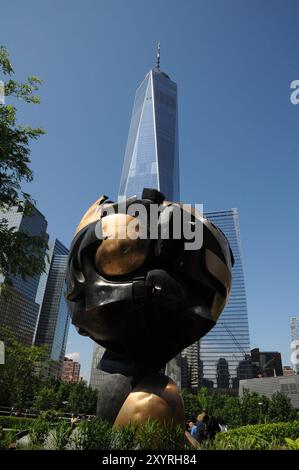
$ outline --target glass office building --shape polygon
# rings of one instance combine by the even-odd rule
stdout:
[[[229,210],[204,213],[206,217],[223,231],[229,241],[234,256],[235,262],[232,273],[232,286],[228,302],[217,323],[213,329],[198,342],[183,351],[182,374],[183,381],[182,386],[189,389],[194,389],[204,386],[211,388],[225,389],[232,388],[238,389],[239,381],[253,377],[253,372],[250,353],[250,345],[248,319],[246,295],[241,250],[239,220],[237,208]],[[198,367],[197,382],[194,374],[194,370]],[[190,368],[194,375],[190,377]]]
[[[179,166],[178,143],[178,120],[177,85],[170,79],[168,75],[158,69],[153,69],[146,76],[137,90],[134,103],[124,161],[119,190],[119,195],[129,197],[134,195],[141,196],[144,187],[155,188],[162,192],[168,200],[179,200]]]
[[[231,293],[227,304],[215,327],[205,336],[199,342],[199,386],[204,386],[218,388],[238,388],[240,379],[252,378],[252,369],[250,357],[250,345],[247,306],[240,240],[240,234],[238,212],[236,208],[230,210],[205,213],[205,216],[221,229],[225,234],[229,241],[234,256],[235,262],[233,269]]]
[[[34,342],[37,345],[47,345],[49,350],[51,364],[48,372],[50,375],[59,377],[62,370],[65,355],[66,343],[69,328],[70,318],[66,301],[64,296],[65,288],[65,281],[68,257],[68,250],[60,241],[56,239],[49,249],[49,260],[47,264],[46,272],[41,277],[37,297],[40,303],[39,315],[36,327]]]
[[[99,369],[97,367],[106,349],[96,343],[94,343],[93,356],[91,369],[90,382],[90,386],[95,389],[100,390],[102,382],[103,382],[105,373],[103,372]]]
[[[157,189],[163,193],[167,200],[179,201],[179,163],[178,140],[178,117],[177,84],[171,80],[167,74],[163,72],[158,67],[150,70],[137,90],[134,102],[119,190],[119,196],[129,197],[135,195],[140,197],[145,187]],[[94,347],[90,381],[90,385],[95,388],[99,388],[102,378],[101,371],[96,368],[105,350],[95,343]],[[167,366],[167,373],[180,385],[181,381],[180,372],[180,358],[176,356]]]
[[[0,298],[0,325],[10,327],[17,339],[27,345],[31,345],[33,341],[40,306],[36,298],[40,277],[39,275],[25,280],[18,276],[13,276],[13,286],[10,290],[10,296],[7,298]],[[32,215],[25,215],[17,206],[4,213],[0,213],[0,220],[5,220],[8,228],[13,228],[17,231],[26,232],[28,235],[35,236],[43,234],[46,236],[47,222],[44,216],[36,208],[32,206]]]

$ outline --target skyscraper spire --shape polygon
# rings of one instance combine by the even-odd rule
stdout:
[[[157,46],[157,64],[156,66],[157,70],[160,70],[160,41]]]

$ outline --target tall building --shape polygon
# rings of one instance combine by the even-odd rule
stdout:
[[[299,373],[299,352],[295,354],[295,351],[299,350],[299,317],[291,317],[291,338],[293,351],[292,356],[292,361],[294,370],[298,375]]]
[[[276,351],[260,351],[258,347],[251,350],[251,359],[253,371],[253,377],[266,377],[283,376],[283,370],[281,357],[281,353]]]
[[[161,71],[158,58],[157,67],[149,71],[138,88],[135,97],[125,155],[119,190],[119,196],[130,196],[134,195],[141,196],[144,187],[155,188],[162,192],[168,200],[179,200],[179,163],[178,140],[178,117],[177,84],[171,80],[167,74]]]
[[[75,361],[71,358],[65,357],[63,362],[63,366],[61,375],[61,379],[64,381],[69,382],[79,382],[80,380],[80,372],[81,366],[79,362]]]
[[[145,187],[157,189],[164,194],[167,200],[179,201],[179,165],[177,84],[164,72],[160,70],[160,50],[158,46],[157,66],[148,72],[136,92],[132,113],[119,190],[119,195],[128,197],[136,195],[140,197]],[[104,349],[95,343],[92,365],[90,385],[97,388],[101,380],[101,372],[95,368],[98,362],[97,358],[101,357]],[[167,373],[180,385],[180,358],[176,356],[167,366]]]
[[[51,363],[48,371],[51,376],[60,376],[62,369],[65,352],[70,319],[67,304],[64,296],[68,254],[68,249],[57,239],[50,246],[48,254],[48,261],[46,271],[41,277],[37,297],[40,303],[39,314],[35,332],[34,343],[39,346],[44,345],[48,347]]]
[[[181,352],[181,388],[188,389],[192,391],[197,391],[199,387],[199,383],[198,379],[199,375],[199,362],[198,347],[198,343],[196,342]]]
[[[238,388],[240,378],[252,378],[252,371],[250,361],[250,343],[246,295],[240,241],[240,236],[239,219],[237,209],[205,213],[205,216],[222,230],[228,239],[234,256],[235,262],[232,273],[232,285],[229,300],[215,327],[205,336],[199,341],[199,358],[201,366],[199,381],[199,385],[217,388],[229,385],[229,388]]]
[[[36,298],[37,294],[40,276],[35,276],[31,278],[23,279],[19,276],[13,276],[13,286],[10,290],[10,296],[7,298],[0,298],[0,325],[10,327],[14,333],[17,339],[27,345],[31,345],[33,341],[36,325],[38,318],[40,306]],[[24,232],[32,236],[37,236],[43,234],[46,236],[47,222],[44,216],[35,207],[31,206],[32,214],[26,215],[16,206],[9,211],[4,213],[0,213],[0,221],[5,220],[8,228],[13,228],[17,231]],[[4,280],[0,277],[0,282]]]
[[[101,384],[104,379],[104,377],[105,373],[98,369],[97,367],[105,351],[105,348],[96,343],[94,343],[93,355],[92,362],[90,380],[90,386],[95,389],[100,390]]]

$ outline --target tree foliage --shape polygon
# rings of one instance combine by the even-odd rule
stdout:
[[[35,104],[40,102],[39,98],[35,93],[39,88],[41,81],[37,76],[30,76],[25,83],[19,83],[12,79],[14,71],[10,62],[7,49],[0,45],[0,79],[3,77],[5,98],[10,104],[0,103],[0,212],[4,213],[13,207],[18,207],[18,211],[23,211],[26,216],[32,216],[33,212],[34,202],[27,192],[22,191],[22,183],[32,181],[33,173],[30,167],[30,142],[39,138],[44,132],[41,127],[22,126],[17,123],[17,109],[12,103],[17,100]],[[0,272],[4,279],[0,285],[2,289],[12,284],[12,280],[15,275],[19,275],[23,278],[31,277],[42,272],[44,268],[44,256],[47,243],[45,234],[33,236],[23,231],[16,232],[14,228],[8,228],[7,221],[4,216],[0,217],[0,244],[1,248],[0,259]]]
[[[17,408],[28,408],[32,402],[33,398],[39,387],[43,376],[43,371],[47,364],[47,351],[45,347],[27,346],[18,341],[9,329],[5,327],[0,327],[0,340],[4,341],[5,345],[5,364],[0,365],[0,404],[8,406],[14,406]]]
[[[198,398],[198,395],[192,393],[186,390],[182,390],[182,395],[184,403],[186,420],[190,420],[195,421],[200,409],[201,409],[201,405]]]
[[[40,383],[40,386],[34,398],[31,403],[31,408],[36,411],[48,410],[52,409],[62,412],[81,414],[95,414],[96,410],[97,396],[97,391],[94,390],[83,381],[74,383],[66,382],[56,379],[50,379]]]
[[[291,402],[289,397],[284,394],[280,392],[276,392],[272,397],[269,408],[269,416],[271,421],[290,421],[296,419],[297,415],[296,410],[292,407]]]
[[[0,366],[0,406],[8,406],[21,409],[27,408],[37,412],[54,409],[58,411],[64,412],[88,414],[95,414],[97,398],[97,392],[87,385],[84,381],[77,383],[70,383],[61,381],[60,379],[48,378],[46,373],[50,364],[48,357],[48,352],[45,347],[27,346],[18,341],[10,330],[3,326],[0,330],[0,340],[4,341],[5,345],[5,364]]]
[[[58,410],[72,413],[85,414],[95,414],[96,410],[97,396],[97,391],[88,386],[85,381],[82,381],[74,383],[61,381],[61,380],[52,378],[47,381],[40,390],[39,394],[33,402],[33,406],[35,409],[42,410],[51,409],[50,402],[51,400],[53,404],[52,408]]]
[[[183,397],[185,405],[186,419],[190,419],[194,420],[204,410],[208,410],[209,414],[214,416],[225,423],[233,427],[237,426],[261,424],[273,422],[278,422],[291,421],[296,419],[297,414],[291,403],[289,397],[282,393],[278,392],[272,395],[271,399],[259,394],[245,390],[242,398],[218,392],[217,390],[212,390],[202,387],[196,395],[183,390]]]

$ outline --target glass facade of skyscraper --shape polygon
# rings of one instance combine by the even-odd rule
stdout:
[[[250,345],[247,306],[242,259],[241,253],[239,221],[237,209],[205,213],[205,216],[222,230],[228,239],[234,256],[235,262],[233,269],[232,286],[229,300],[215,327],[205,336],[199,341],[199,385],[220,388],[237,388],[240,379],[252,378],[252,370],[250,358]]]
[[[95,389],[100,390],[101,386],[105,373],[103,372],[99,369],[97,367],[106,349],[96,343],[94,343],[93,356],[91,369],[90,382],[90,386]]]
[[[28,345],[32,344],[40,307],[36,299],[40,276],[35,276],[31,278],[23,279],[19,276],[13,276],[13,286],[10,290],[10,296],[7,298],[0,298],[0,325],[5,325],[11,328],[18,340]],[[5,220],[8,228],[13,228],[17,231],[21,231],[25,232],[29,235],[34,236],[44,234],[46,237],[47,222],[45,218],[36,208],[32,206],[32,215],[24,215],[17,206],[4,213],[0,213],[0,220]]]
[[[49,349],[50,357],[53,362],[49,372],[52,375],[59,376],[62,368],[65,352],[70,319],[66,301],[64,297],[65,283],[68,255],[68,250],[60,241],[56,239],[49,249],[49,262],[45,273],[41,277],[38,293],[38,297],[41,301],[39,315],[35,335],[35,345],[47,345]]]
[[[178,112],[177,105],[177,85],[164,73],[155,69],[149,72],[137,90],[134,103],[119,190],[119,195],[129,197],[134,195],[141,196],[144,187],[154,188],[160,190],[168,200],[179,200],[179,169],[177,116]]]

